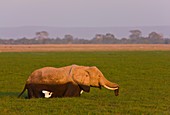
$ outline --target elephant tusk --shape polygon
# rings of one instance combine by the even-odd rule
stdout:
[[[105,85],[104,86],[105,88],[111,90],[117,90],[118,88],[119,87],[113,88],[111,88]]]
[[[80,94],[81,94],[85,91],[81,90]]]

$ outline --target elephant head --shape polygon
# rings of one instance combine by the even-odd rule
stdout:
[[[103,87],[107,89],[112,90],[114,91],[116,96],[120,95],[119,94],[119,85],[115,83],[113,83],[107,80],[102,73],[97,67],[93,66],[94,67],[79,66],[75,66],[74,68],[73,66],[72,75],[73,81],[80,85],[80,88],[81,86],[83,90],[83,86],[96,87],[100,88]],[[86,89],[88,89],[87,87]]]

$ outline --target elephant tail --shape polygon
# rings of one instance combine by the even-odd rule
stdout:
[[[26,84],[23,90],[18,96],[18,98],[24,93],[27,88],[27,84]]]

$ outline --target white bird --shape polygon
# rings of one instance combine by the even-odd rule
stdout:
[[[45,98],[50,98],[52,96],[53,92],[45,91],[47,90],[42,90],[42,94],[43,92],[45,96]]]

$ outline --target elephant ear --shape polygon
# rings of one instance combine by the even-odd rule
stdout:
[[[78,69],[77,68],[75,72],[74,70],[73,77],[73,81],[77,83],[81,89],[87,92],[91,91],[90,90],[90,77],[88,73],[85,69],[81,68]]]

